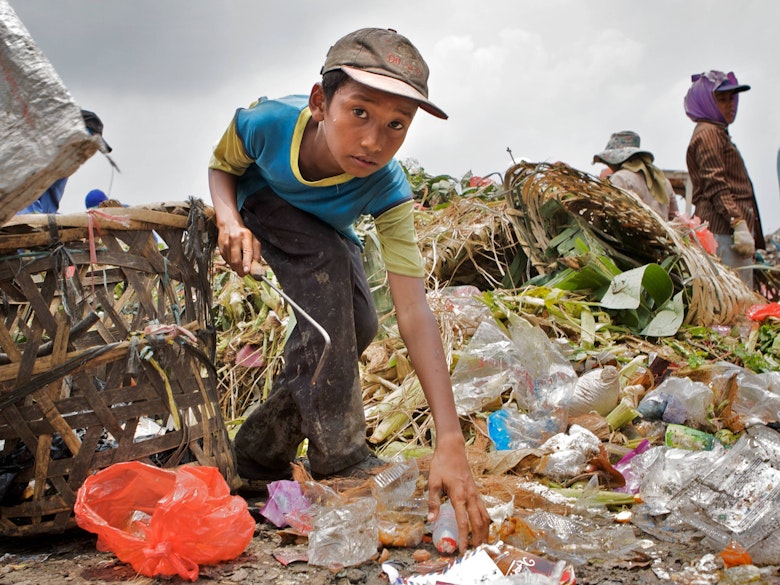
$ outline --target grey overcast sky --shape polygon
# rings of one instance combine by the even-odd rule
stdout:
[[[753,89],[740,97],[740,108],[730,133],[744,158],[756,190],[766,233],[780,229],[780,195],[776,165],[780,136],[780,34],[780,2],[769,0],[488,0],[303,1],[267,2],[254,0],[8,0],[79,105],[99,113],[121,174],[113,174],[107,160],[98,153],[71,176],[61,208],[63,212],[82,211],[85,192],[97,187],[130,204],[199,197],[210,203],[205,173],[211,149],[236,110],[262,95],[272,97],[310,91],[331,43],[352,30],[367,26],[394,28],[415,42],[431,68],[430,95],[451,117],[445,122],[419,112],[398,158],[417,160],[430,174],[504,173],[512,162],[508,153],[534,161],[561,161],[597,175],[603,167],[591,164],[593,154],[603,149],[612,131],[635,130],[663,169],[685,170],[685,151],[694,125],[684,114],[682,102],[692,74],[710,69],[731,70]]]

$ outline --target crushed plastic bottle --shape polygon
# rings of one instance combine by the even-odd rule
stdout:
[[[558,408],[545,408],[533,410],[533,414],[527,414],[515,408],[506,406],[493,412],[488,418],[488,434],[498,450],[502,450],[536,448],[553,436],[566,430],[568,418],[564,409]]]
[[[390,466],[379,472],[373,479],[372,492],[377,502],[377,518],[380,543],[385,546],[404,547],[413,547],[418,545],[424,536],[425,524],[428,508],[427,498],[417,493],[417,481],[420,475],[417,459],[411,458],[406,460],[396,461]]]

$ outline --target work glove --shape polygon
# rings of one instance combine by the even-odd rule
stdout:
[[[738,220],[733,227],[733,245],[730,247],[738,254],[745,257],[753,257],[755,253],[755,241],[753,236],[749,229],[745,220]]]

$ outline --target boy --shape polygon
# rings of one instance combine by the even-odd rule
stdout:
[[[218,243],[222,256],[240,276],[249,273],[252,261],[262,255],[286,292],[329,333],[333,347],[314,386],[311,382],[324,342],[311,324],[300,318],[285,345],[285,364],[268,397],[243,423],[234,441],[240,477],[252,480],[273,480],[290,476],[290,464],[303,437],[308,438],[308,456],[313,477],[358,476],[383,463],[367,448],[358,359],[377,333],[377,317],[362,265],[360,243],[351,226],[362,213],[374,215],[401,334],[416,369],[434,418],[437,441],[429,476],[430,518],[437,516],[442,492],[451,498],[458,518],[460,551],[465,551],[470,524],[473,544],[485,542],[490,521],[470,471],[438,328],[426,301],[423,266],[414,231],[411,191],[400,164],[392,158],[401,146],[418,107],[444,120],[448,116],[427,98],[428,65],[410,41],[393,30],[362,29],[344,36],[328,51],[320,82],[314,85],[309,96],[290,96],[273,101],[262,98],[248,109],[239,109],[215,150],[209,166],[209,183],[219,232]]]

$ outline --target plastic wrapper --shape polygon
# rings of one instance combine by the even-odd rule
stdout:
[[[715,255],[717,251],[718,244],[714,236],[708,227],[708,223],[703,223],[701,219],[697,216],[690,217],[681,212],[674,220],[675,224],[689,228],[690,232],[701,246],[708,254]]]
[[[718,555],[723,559],[724,565],[727,569],[736,566],[753,564],[752,557],[744,547],[737,540],[731,540],[728,544]]]
[[[500,398],[502,394],[522,385],[526,389],[533,387],[533,381],[529,373],[522,367],[519,354],[509,337],[492,318],[482,322],[459,356],[451,377],[457,413],[462,416],[480,411],[488,404]]]
[[[650,419],[660,418],[665,422],[677,424],[688,424],[692,426],[701,426],[707,424],[707,414],[713,402],[713,392],[706,384],[685,378],[669,377],[654,389],[647,393],[637,407],[637,409],[643,417]]]
[[[536,472],[557,481],[564,481],[582,473],[591,459],[599,454],[599,449],[601,442],[595,435],[586,429],[577,425],[572,425],[567,434],[561,433],[550,438],[539,448],[545,454],[541,459],[537,468]]]
[[[508,330],[504,330],[492,319],[484,320],[460,355],[452,373],[452,381],[457,411],[462,416],[483,410],[485,406],[501,398],[502,394],[509,392],[520,409],[530,412],[563,408],[565,413],[564,399],[577,379],[573,367],[542,329],[531,324],[513,313],[509,318]]]
[[[752,305],[746,312],[746,316],[750,319],[756,321],[762,321],[769,317],[780,318],[780,303],[776,302]]]
[[[640,478],[638,473],[634,471],[632,463],[634,459],[648,450],[651,446],[650,440],[643,439],[637,447],[622,457],[613,467],[622,474],[626,482],[625,485],[618,488],[614,491],[636,494],[640,488]]]
[[[729,379],[736,376],[738,388],[737,395],[732,405],[732,411],[739,415],[745,425],[750,426],[755,424],[772,422],[780,420],[780,372],[772,372],[756,373],[736,365],[724,362],[715,365],[711,383],[713,387],[718,388],[727,383]]]
[[[290,517],[300,518],[302,514],[308,510],[311,504],[305,497],[299,483],[291,480],[281,480],[271,483],[267,486],[268,498],[261,512],[263,516],[279,528],[291,525]]]
[[[230,495],[230,489],[216,467],[183,466],[175,469],[163,469],[134,461],[115,464],[89,476],[79,490],[74,508],[76,522],[83,529],[98,535],[97,546],[100,551],[112,551],[119,559],[132,565],[137,572],[148,577],[177,575],[191,581],[198,579],[199,565],[208,565],[235,558],[245,550],[254,534],[255,523],[243,498]]]
[[[668,424],[665,436],[665,444],[670,447],[692,450],[712,450],[715,440],[715,436],[709,433],[678,424]]]
[[[318,507],[312,510],[313,525],[308,539],[308,556],[310,564],[325,567],[334,570],[363,563],[376,555],[379,543],[379,534],[376,513],[376,501],[372,498],[366,497],[343,501],[337,505]]]
[[[566,561],[551,560],[527,551],[519,549],[500,541],[494,544],[483,544],[468,552],[441,572],[418,575],[402,578],[398,568],[387,562],[382,567],[391,585],[435,585],[439,584],[458,585],[468,585],[494,583],[504,585],[574,585],[576,581],[574,570]]]
[[[547,511],[537,510],[524,519],[536,536],[536,540],[533,544],[533,550],[543,553],[551,557],[564,560],[575,566],[594,560],[620,559],[633,550],[641,546],[641,542],[637,539],[632,526],[610,524],[603,527],[593,518],[586,520],[570,515],[565,516]]]
[[[445,287],[435,292],[430,293],[429,298],[433,302],[438,302],[442,304],[441,310],[451,314],[465,334],[471,337],[482,322],[491,318],[490,308],[480,299],[482,292],[476,287],[471,285]]]

